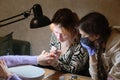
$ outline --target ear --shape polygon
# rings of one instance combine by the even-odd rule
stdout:
[[[53,31],[54,26],[55,28],[54,23],[51,23],[49,26],[51,31]]]

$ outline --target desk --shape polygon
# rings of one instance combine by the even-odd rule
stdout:
[[[45,69],[45,75],[43,79],[44,80],[71,80],[71,76],[75,74],[65,73],[63,73],[58,71],[47,69],[45,67],[44,71]],[[93,80],[89,77],[77,75],[78,79],[77,77],[77,80]]]

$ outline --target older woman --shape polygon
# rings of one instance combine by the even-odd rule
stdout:
[[[79,32],[77,28],[78,28],[79,19],[77,15],[69,9],[67,8],[62,8],[57,11],[53,17],[52,22],[50,26],[50,28],[52,31],[53,32],[51,38],[50,45],[51,47],[50,48],[52,52],[53,47],[57,49],[59,53],[59,58],[55,60],[52,61],[51,66],[52,66],[56,69],[62,71],[64,71],[72,73],[78,73],[76,74],[83,73],[81,72],[87,68],[88,55],[87,52],[84,48],[83,49],[79,42],[80,38],[80,36]],[[57,52],[56,50],[55,52]]]

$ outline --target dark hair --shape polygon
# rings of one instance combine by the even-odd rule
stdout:
[[[83,30],[85,32],[91,35],[93,34],[97,34],[100,35],[101,39],[106,42],[106,41],[109,36],[111,32],[111,27],[110,29],[108,21],[105,16],[100,13],[96,12],[91,12],[93,13],[90,13],[83,17],[80,21],[80,23],[79,28]]]
[[[100,13],[96,12],[92,12],[90,13],[85,16],[80,20],[79,29],[80,29],[89,34],[91,35],[95,34],[93,35],[100,35],[100,39],[98,39],[99,44],[101,45],[104,41],[105,44],[107,40],[110,35],[111,31],[111,27],[110,29],[108,21],[105,16]],[[98,80],[107,80],[107,73],[103,65],[102,59],[101,58],[101,54],[104,49],[103,50],[102,46],[99,46],[99,48],[97,52],[97,56],[98,62],[97,66],[98,74]]]
[[[53,15],[52,23],[61,24],[61,26],[65,27],[65,28],[78,26],[79,19],[78,19],[77,15],[70,10],[71,9],[65,8],[61,8],[63,9],[60,9],[56,12],[54,16]]]
[[[70,9],[66,8],[59,9],[55,14],[55,15],[53,16],[52,23],[55,23],[55,24],[60,24],[62,28],[63,28],[66,30],[71,34],[71,37],[73,37],[73,40],[76,40],[77,39],[78,43],[80,38],[79,36],[79,39],[77,39],[80,34],[79,34],[79,31],[76,28],[78,27],[79,24],[79,19],[76,13],[72,12]],[[75,42],[75,41],[74,42]]]

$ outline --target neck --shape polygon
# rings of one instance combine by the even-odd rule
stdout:
[[[67,39],[67,41],[61,42],[61,44],[67,47],[71,44],[70,43]]]

